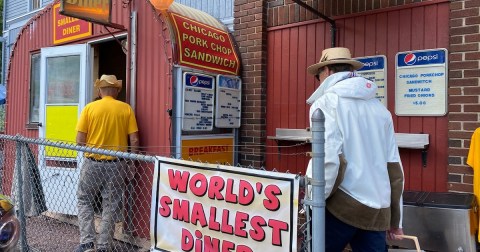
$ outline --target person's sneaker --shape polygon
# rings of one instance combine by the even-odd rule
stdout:
[[[78,245],[74,251],[75,252],[91,252],[95,251],[94,247],[94,243],[93,242],[89,242],[91,243],[81,244],[79,246]]]

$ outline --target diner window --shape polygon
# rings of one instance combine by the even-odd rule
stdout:
[[[39,123],[39,113],[40,91],[40,65],[41,55],[38,53],[31,56],[31,61],[30,84],[30,99],[29,122],[30,124]]]
[[[30,0],[30,10],[33,11],[39,9],[41,6],[41,0]]]

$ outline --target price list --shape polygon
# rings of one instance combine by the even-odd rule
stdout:
[[[214,78],[209,76],[191,73],[184,73],[183,108],[182,130],[187,131],[208,131],[213,129],[214,97]]]
[[[236,128],[240,127],[241,109],[241,80],[237,77],[232,77],[219,75],[217,81],[217,89],[216,116],[215,123],[216,127],[221,128]]]

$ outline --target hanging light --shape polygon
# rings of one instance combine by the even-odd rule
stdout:
[[[164,11],[168,9],[171,4],[172,4],[174,0],[149,0],[154,7],[159,10]]]

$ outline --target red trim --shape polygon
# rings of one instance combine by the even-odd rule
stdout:
[[[384,8],[357,13],[353,14],[343,15],[332,17],[333,20],[337,20],[355,17],[359,16],[363,16],[380,13],[394,11],[398,11],[398,10],[415,8],[416,7],[432,5],[448,2],[451,0],[433,0],[431,1],[427,1],[398,6]],[[290,28],[300,26],[316,23],[321,23],[326,21],[322,19],[311,20],[305,21],[284,25],[272,27],[267,28],[267,31],[272,31]]]

